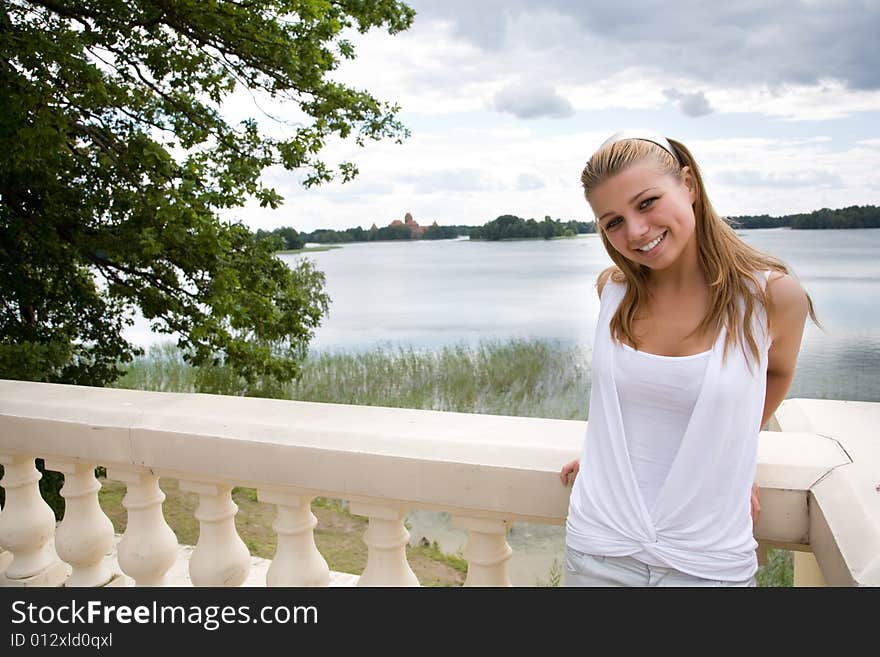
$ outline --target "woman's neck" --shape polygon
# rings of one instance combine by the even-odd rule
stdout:
[[[696,287],[705,287],[707,283],[698,259],[696,238],[692,236],[677,260],[668,267],[661,270],[652,270],[648,277],[648,288],[655,294],[673,294],[686,293]]]

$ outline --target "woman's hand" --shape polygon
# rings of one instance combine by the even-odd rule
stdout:
[[[759,489],[757,483],[753,483],[751,494],[751,511],[753,530],[755,529],[761,509],[759,497]]]
[[[569,483],[573,483],[579,471],[579,459],[575,459],[562,467],[560,474],[560,478],[563,485],[569,485]]]

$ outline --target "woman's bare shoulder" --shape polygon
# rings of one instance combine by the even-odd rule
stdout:
[[[790,274],[778,271],[772,271],[769,276],[767,284],[767,292],[771,305],[778,309],[783,309],[793,305],[797,306],[806,302],[806,293],[797,278]]]
[[[793,275],[777,271],[773,271],[770,275],[767,284],[768,308],[771,319],[771,327],[775,324],[778,329],[784,330],[798,326],[803,327],[803,323],[809,311],[809,303],[806,293],[798,279]]]
[[[623,278],[622,274],[617,266],[610,266],[598,274],[596,285],[597,291],[600,298],[605,285],[609,279],[619,282],[623,282]]]

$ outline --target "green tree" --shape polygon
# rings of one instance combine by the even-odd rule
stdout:
[[[284,247],[289,250],[298,249],[302,249],[304,246],[304,241],[299,234],[297,230],[291,227],[281,227],[274,230],[274,232],[280,236],[284,243]]]
[[[402,240],[412,240],[412,232],[408,227],[401,225],[397,225],[395,226],[387,226],[379,228],[373,235],[372,240],[375,241]]]
[[[193,364],[225,362],[248,381],[268,377],[286,381],[297,376],[311,336],[329,307],[322,275],[306,260],[292,270],[273,255],[278,239],[258,240],[243,224],[217,216],[252,199],[275,209],[283,198],[260,180],[261,171],[272,165],[300,173],[306,187],[336,178],[347,182],[358,172],[351,161],[328,166],[319,156],[330,137],[352,138],[361,146],[368,139],[403,139],[409,133],[396,117],[398,108],[327,78],[341,60],[355,57],[343,30],[383,28],[392,33],[409,28],[415,12],[394,0],[269,0],[262,2],[182,0],[3,0],[0,16],[0,149],[0,377],[99,385],[112,381],[139,350],[120,335],[136,307],[157,331],[179,335],[178,344]],[[253,117],[234,125],[223,116],[223,102],[237,89],[297,107],[304,119],[283,126],[284,137],[275,137]]]
[[[421,238],[428,240],[451,239],[456,239],[459,233],[456,227],[450,226],[430,225]]]

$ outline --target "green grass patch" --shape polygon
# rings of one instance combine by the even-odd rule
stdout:
[[[793,556],[791,551],[773,548],[768,548],[767,555],[767,563],[760,567],[756,575],[756,582],[758,587],[789,587],[793,586]]]

